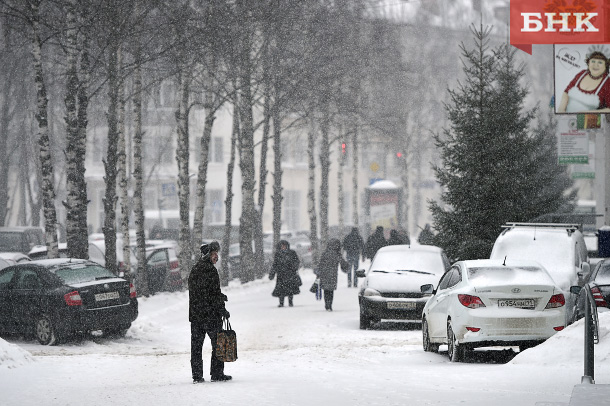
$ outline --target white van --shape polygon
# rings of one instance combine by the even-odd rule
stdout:
[[[544,267],[554,280],[558,287],[562,290],[566,300],[566,325],[572,322],[577,296],[570,292],[570,287],[577,285],[582,286],[584,279],[590,271],[587,248],[582,234],[576,224],[530,223],[507,223],[504,230],[495,241],[490,258],[502,260],[506,258],[510,260],[535,260]]]

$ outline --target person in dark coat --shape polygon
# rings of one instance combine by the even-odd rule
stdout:
[[[430,224],[426,224],[425,226],[420,233],[418,237],[418,242],[422,245],[434,245],[434,240],[435,236],[431,229],[431,228]]]
[[[348,266],[349,266],[346,260],[342,257],[341,246],[341,242],[337,239],[332,239],[328,242],[326,250],[321,255],[317,274],[320,280],[320,288],[323,290],[324,294],[325,307],[327,311],[332,311],[332,305],[334,296],[334,292],[337,288],[338,270],[338,266],[340,265],[343,272],[347,272]]]
[[[290,244],[285,240],[281,240],[278,244],[271,270],[269,274],[269,279],[272,280],[277,273],[276,286],[271,295],[279,298],[279,303],[278,307],[283,307],[285,298],[287,295],[289,307],[293,307],[293,296],[300,293],[299,287],[302,283],[298,271],[300,263],[298,256],[294,250],[290,249]]]
[[[218,254],[220,247],[218,242],[214,241],[209,244],[204,244],[200,247],[201,257],[192,268],[188,279],[189,297],[189,320],[191,324],[191,364],[193,383],[199,383],[204,382],[203,371],[202,348],[206,334],[210,337],[212,348],[210,371],[211,381],[231,381],[232,377],[224,374],[224,363],[216,358],[214,354],[218,332],[222,329],[222,319],[231,317],[225,306],[225,302],[229,299],[221,292],[219,275],[214,265],[218,260]]]
[[[359,265],[359,260],[361,256],[364,261],[365,255],[364,246],[364,242],[358,231],[358,227],[353,227],[351,231],[343,240],[343,248],[346,253],[346,257],[349,267],[347,272],[348,280],[348,287],[352,287],[352,270],[353,272],[353,286],[357,288],[358,280],[355,275]]]
[[[410,244],[410,240],[408,236],[395,229],[390,230],[390,237],[387,243],[388,247],[390,245],[395,245]]]
[[[370,235],[366,243],[366,256],[371,259],[373,258],[379,249],[388,245],[384,235],[384,230],[382,226],[377,226],[375,232]]]

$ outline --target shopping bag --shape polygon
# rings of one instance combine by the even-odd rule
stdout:
[[[319,278],[317,278],[314,282],[310,288],[310,292],[313,293],[317,293],[317,292],[319,288]]]
[[[217,333],[217,337],[215,351],[215,355],[218,360],[225,362],[232,362],[237,360],[237,347],[236,334],[234,330],[232,330],[229,320],[225,317],[223,320],[223,327],[221,331]]]

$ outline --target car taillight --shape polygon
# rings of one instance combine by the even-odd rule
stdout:
[[[593,287],[592,289],[591,287],[591,292],[595,301],[597,307],[608,307],[608,305],[603,296],[601,290],[597,287]]]
[[[551,297],[545,308],[548,309],[561,307],[565,305],[565,298],[563,294],[556,294]]]
[[[476,327],[466,327],[467,330],[472,332],[476,332],[480,331],[480,328]]]
[[[176,261],[170,261],[169,266],[170,266],[170,270],[173,270],[178,268],[179,267],[179,263],[176,259]]]
[[[469,295],[463,294],[459,294],[458,297],[459,302],[464,306],[470,308],[475,309],[481,307],[486,307],[480,298],[476,296]]]
[[[82,299],[78,291],[74,291],[64,295],[64,299],[67,305],[70,306],[78,306],[82,305]]]
[[[137,297],[137,293],[134,285],[132,284],[134,283],[130,283],[130,298],[135,298]]]

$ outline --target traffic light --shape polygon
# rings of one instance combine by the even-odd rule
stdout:
[[[400,167],[404,167],[406,164],[406,155],[401,152],[396,152],[395,155],[395,166]]]
[[[342,143],[341,146],[341,152],[344,157],[346,153],[346,143]]]

